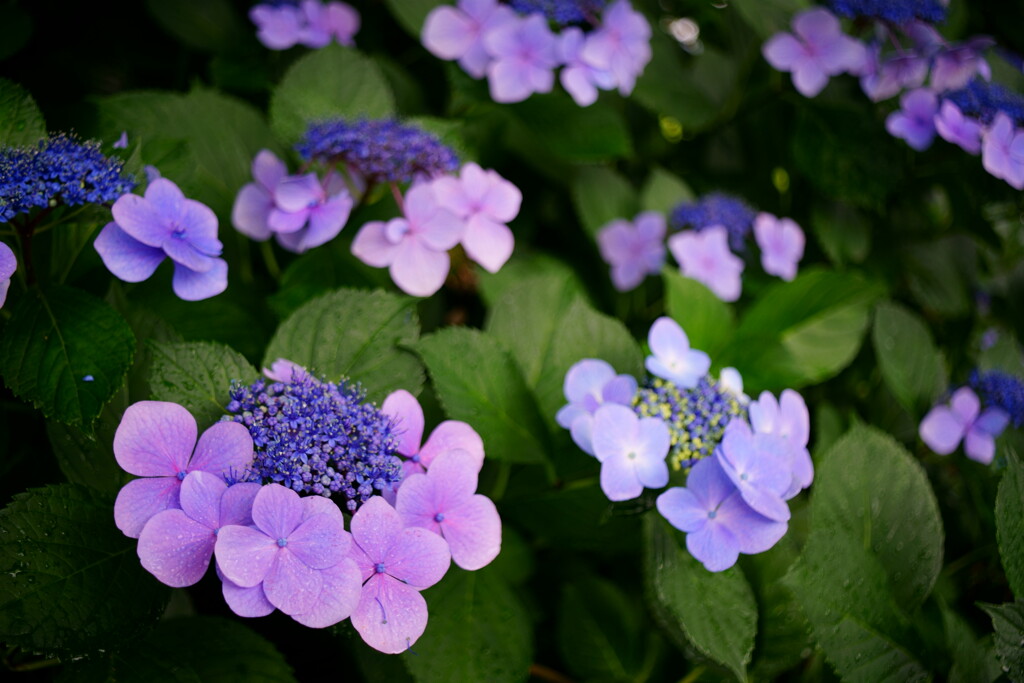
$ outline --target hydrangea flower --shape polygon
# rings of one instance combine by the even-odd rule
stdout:
[[[983,50],[995,44],[991,38],[979,37],[958,45],[950,46],[940,50],[934,57],[931,70],[930,85],[935,92],[964,88],[974,76],[979,75],[986,80],[991,80],[991,69],[982,55]]]
[[[982,162],[984,167],[991,175],[1004,180],[1017,190],[1024,189],[1024,130],[1015,127],[1010,117],[1002,112],[995,115],[992,125],[984,132],[982,139]]]
[[[619,219],[610,223],[600,229],[596,237],[602,258],[611,265],[611,280],[616,289],[620,291],[627,291],[636,287],[649,275],[657,275],[664,264],[666,255],[665,239],[666,231],[666,220],[660,212],[648,211],[640,214],[631,222]]]
[[[212,556],[219,529],[229,524],[247,526],[253,523],[251,515],[252,503],[262,486],[255,483],[240,483],[230,486],[220,477],[202,470],[189,472],[181,483],[179,502],[181,509],[169,509],[158,513],[147,521],[139,536],[138,553],[142,566],[162,582],[173,587],[193,586],[205,574]]]
[[[795,34],[781,33],[775,35],[763,46],[762,53],[771,66],[777,70],[791,72],[794,86],[805,97],[814,97],[825,87],[830,77],[846,72],[857,73],[864,68],[867,57],[864,45],[843,33],[838,20],[830,11],[820,7],[801,12],[794,17],[792,24]]]
[[[604,404],[630,405],[637,390],[636,379],[626,374],[617,375],[611,365],[600,359],[584,359],[574,364],[565,375],[562,391],[569,402],[556,413],[556,420],[562,428],[570,429],[573,440],[584,452],[594,456],[592,440],[593,414]]]
[[[447,540],[453,562],[465,570],[477,570],[489,564],[501,550],[501,521],[494,503],[487,497],[477,493],[479,464],[475,456],[461,449],[444,451],[434,461],[426,473],[413,474],[403,481],[397,495],[395,506],[407,526],[426,528]]]
[[[930,147],[936,132],[934,119],[938,111],[938,99],[933,91],[922,88],[904,93],[900,98],[901,109],[889,115],[886,121],[886,129],[891,135],[905,140],[910,147],[918,151],[922,151]]]
[[[645,366],[653,375],[672,382],[682,388],[691,388],[696,386],[700,378],[705,375],[710,367],[710,358],[705,352],[691,349],[687,335],[678,323],[667,317],[659,317],[650,328],[648,336],[648,344],[652,353],[645,361]]]
[[[778,218],[774,215],[762,212],[756,217],[753,228],[755,239],[761,251],[761,262],[765,272],[779,277],[787,281],[792,281],[796,276],[798,265],[804,253],[805,237],[798,224],[787,218]]]
[[[601,488],[611,501],[629,500],[638,497],[645,488],[659,488],[668,484],[669,472],[665,459],[669,451],[670,441],[669,431],[664,422],[656,418],[641,418],[629,407],[608,403],[598,408],[594,415],[592,439],[595,457],[602,463],[600,478]]]
[[[668,240],[668,248],[679,263],[681,272],[685,276],[697,280],[706,286],[717,296],[724,301],[734,301],[739,298],[742,287],[741,274],[744,268],[743,261],[729,250],[727,229],[722,225],[708,227],[700,231],[688,231],[672,235]]]
[[[12,277],[17,268],[17,260],[13,251],[9,246],[0,241],[0,307],[2,307],[6,301]]]
[[[594,68],[611,73],[622,96],[630,94],[652,55],[650,46],[651,28],[642,14],[634,10],[629,0],[616,0],[609,4],[602,14],[600,27],[589,35],[580,53],[581,59]]]
[[[483,34],[486,51],[494,58],[487,66],[487,74],[491,97],[495,102],[509,103],[522,101],[534,93],[545,93],[551,91],[554,83],[554,70],[559,64],[557,39],[548,26],[546,19],[540,15],[532,15],[509,20]]]
[[[324,581],[322,571],[341,563],[348,553],[352,541],[344,529],[340,516],[319,512],[310,516],[305,516],[304,503],[297,493],[277,484],[262,486],[252,504],[253,526],[227,525],[220,528],[215,545],[218,566],[230,581],[244,589],[261,583],[267,600],[278,609],[289,615],[310,612],[320,595]]]
[[[616,83],[614,74],[609,70],[594,67],[583,58],[583,49],[588,39],[579,27],[571,27],[563,30],[559,37],[559,57],[564,66],[560,73],[560,83],[579,106],[587,107],[598,99],[598,89],[607,90],[614,88]]]
[[[192,415],[179,404],[159,401],[144,401],[128,406],[115,433],[113,444],[114,455],[119,465],[129,473],[143,478],[131,481],[120,490],[114,505],[115,523],[127,536],[137,538],[148,520],[163,510],[180,508],[179,497],[182,482],[191,471],[205,471],[221,478],[234,477],[247,471],[253,460],[253,440],[244,428],[230,423],[217,423],[209,428],[197,439],[198,426]]]
[[[488,66],[494,59],[484,46],[484,35],[492,30],[516,20],[516,15],[507,5],[501,4],[496,0],[459,0],[456,8],[444,5],[435,8],[426,16],[421,36],[422,43],[432,54],[446,60],[458,60],[459,65],[474,78],[481,78],[486,75]]]
[[[437,583],[449,569],[451,558],[447,543],[442,537],[426,529],[405,526],[399,513],[380,497],[370,500],[353,515],[351,526],[353,543],[352,556],[361,573],[363,587],[359,603],[351,618],[352,624],[367,644],[384,653],[400,653],[410,648],[423,633],[427,622],[427,605],[420,591]]]
[[[748,424],[740,419],[729,423],[719,448],[715,454],[723,471],[736,487],[744,501],[756,512],[774,521],[784,522],[789,520],[790,512],[783,497],[790,487],[792,480],[790,457],[779,440],[763,434],[755,435]]]
[[[459,177],[443,176],[433,181],[432,186],[438,204],[453,213],[466,224],[460,241],[468,256],[492,273],[496,272],[507,262],[514,248],[514,236],[506,224],[518,215],[522,200],[522,193],[514,184],[501,177],[496,171],[483,169],[475,163],[469,162],[462,167]]]
[[[102,154],[100,141],[83,142],[69,134],[53,134],[33,146],[17,148],[8,147],[0,149],[0,223],[6,223],[15,216],[37,208],[44,209],[57,205],[74,206],[112,202],[135,187],[135,178],[123,172],[123,160]]]
[[[317,0],[303,0],[299,2],[281,2],[257,5],[250,9],[249,16],[258,29],[257,38],[267,49],[284,50],[299,44],[314,48],[324,47],[333,39],[343,45],[351,45],[360,25],[360,17],[357,11],[346,3],[334,1],[325,4]]]
[[[114,220],[105,226],[94,242],[94,247],[109,270],[118,278],[128,282],[139,282],[149,278],[164,259],[170,257],[174,264],[173,291],[182,299],[191,301],[205,299],[223,292],[227,287],[227,262],[221,258],[222,244],[217,238],[218,223],[215,213],[204,204],[187,198],[171,180],[160,178],[148,185],[144,197],[125,193],[113,204],[112,211]]]
[[[985,405],[999,408],[1006,412],[1012,424],[1016,427],[1024,426],[1024,379],[1003,372],[995,371],[981,372],[976,370],[970,374],[969,384],[976,392]]]
[[[246,427],[256,448],[251,477],[265,483],[275,482],[293,490],[321,496],[336,496],[351,512],[374,494],[392,488],[401,478],[401,462],[395,454],[398,440],[391,421],[372,404],[366,402],[360,386],[344,380],[334,384],[307,374],[294,373],[288,382],[259,380],[248,386],[233,381],[227,409],[233,421]]]
[[[745,242],[752,229],[757,213],[740,198],[725,193],[713,192],[702,196],[698,200],[682,202],[672,210],[669,221],[673,229],[677,231],[689,227],[698,231],[717,225],[725,226],[729,235],[729,246],[735,253],[742,253],[745,249]]]
[[[987,126],[992,124],[997,114],[1001,113],[1010,118],[1015,126],[1024,126],[1024,96],[1013,92],[996,83],[991,83],[975,77],[964,88],[943,94],[943,99],[954,103],[964,115],[975,119]]]
[[[404,216],[386,222],[372,221],[361,227],[352,244],[352,253],[363,262],[374,267],[388,267],[392,279],[401,290],[414,296],[430,296],[440,289],[449,271],[450,261],[447,251],[460,242],[466,225],[458,216],[442,206],[430,184],[422,183],[412,187],[406,194],[404,201]]]
[[[658,511],[676,528],[686,533],[686,545],[689,552],[711,572],[723,571],[735,565],[740,553],[755,554],[769,550],[787,532],[788,524],[783,521],[774,521],[759,514],[746,503],[733,482],[726,474],[717,458],[706,458],[697,463],[689,474],[686,488],[672,487],[659,496],[656,503]]]
[[[559,25],[580,24],[595,24],[608,0],[510,0],[511,7],[521,14],[541,14],[551,21]]]
[[[453,150],[440,142],[437,137],[418,128],[390,119],[364,119],[355,121],[329,120],[311,124],[296,148],[304,160],[314,160],[327,165],[340,165],[360,179],[369,183],[407,183],[419,178],[431,178],[456,170],[459,161]]]
[[[756,435],[767,435],[778,439],[789,454],[789,466],[792,473],[792,481],[788,490],[782,496],[787,500],[809,486],[813,480],[813,464],[807,446],[809,442],[810,422],[807,406],[800,394],[790,389],[785,389],[778,400],[771,392],[763,391],[757,399],[748,406],[749,421]]]
[[[977,155],[981,149],[981,126],[977,121],[964,115],[956,104],[949,100],[944,100],[934,118],[935,131],[946,141],[957,145],[970,154]]]
[[[1005,429],[1010,417],[1001,407],[990,407],[982,411],[978,396],[968,387],[962,387],[952,394],[949,405],[939,405],[932,408],[919,425],[919,435],[926,445],[938,455],[947,455],[953,452],[962,440],[964,444],[964,450],[968,457],[983,464],[991,464],[995,451],[994,439]]]
[[[871,100],[877,102],[893,97],[905,89],[917,88],[923,85],[929,70],[929,60],[914,50],[899,50],[882,60],[880,56],[880,46],[876,44],[869,50],[864,67],[860,72],[860,84],[863,91]]]
[[[393,432],[399,441],[396,451],[407,459],[402,462],[402,482],[413,474],[425,472],[439,455],[457,449],[466,453],[475,460],[477,473],[484,463],[484,450],[482,438],[470,425],[462,421],[448,420],[441,422],[431,433],[424,444],[422,440],[424,429],[424,414],[416,398],[404,390],[397,390],[386,397],[381,407],[381,414],[391,419]]]

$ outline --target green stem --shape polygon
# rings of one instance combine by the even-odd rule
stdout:
[[[494,501],[500,500],[503,496],[506,490],[510,477],[511,467],[511,463],[504,461],[499,463],[498,475],[491,489],[490,498]]]
[[[275,281],[280,282],[281,276],[281,270],[273,251],[272,243],[268,240],[260,243],[260,248],[262,256],[268,271]]]
[[[679,683],[695,683],[706,670],[705,666],[701,665],[696,667],[689,672]]]

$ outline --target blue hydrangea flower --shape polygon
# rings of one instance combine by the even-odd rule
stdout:
[[[510,0],[509,4],[518,12],[522,14],[540,13],[558,25],[578,24],[594,24],[599,17],[605,5],[607,0]]]
[[[35,208],[47,208],[62,204],[66,206],[112,202],[135,187],[135,178],[123,172],[123,162],[119,159],[106,157],[100,150],[100,143],[96,141],[81,142],[74,135],[56,134],[39,141],[34,147],[0,149],[0,223],[8,222],[16,215],[28,212]]]
[[[1024,425],[1024,380],[1018,377],[998,371],[992,371],[983,373],[976,370],[970,374],[969,384],[977,393],[985,407],[997,407],[1008,413],[1011,423],[1018,428]]]
[[[248,386],[236,381],[231,386],[231,401],[227,407],[233,421],[240,423],[248,429],[257,450],[249,479],[270,483],[275,482],[299,492],[346,500],[347,509],[353,511],[375,493],[391,488],[401,480],[402,462],[396,455],[400,436],[392,420],[367,401],[360,386],[347,380],[333,383],[306,374],[294,373],[289,382],[260,379]]]
[[[311,124],[296,149],[305,160],[317,160],[325,163],[344,164],[349,170],[368,182],[410,182],[418,176],[433,177],[457,170],[458,159],[454,151],[439,141],[437,137],[418,128],[391,119],[373,120],[363,119],[354,121],[330,120]]]
[[[741,254],[745,248],[745,240],[750,233],[756,216],[756,211],[740,199],[728,194],[715,192],[705,195],[696,201],[684,202],[676,206],[670,214],[669,221],[672,228],[677,231],[689,227],[699,231],[712,226],[723,225],[728,232],[730,249]]]
[[[943,22],[946,17],[946,7],[937,0],[829,0],[828,4],[838,14],[852,18],[859,17],[865,17],[874,18],[901,24],[916,19],[931,22]]]
[[[998,113],[1002,112],[1008,116],[1017,127],[1024,127],[1024,97],[1005,88],[997,83],[989,82],[979,78],[975,78],[963,88],[945,93],[942,100],[953,102],[960,110],[963,115],[976,119],[987,126],[991,124]]]

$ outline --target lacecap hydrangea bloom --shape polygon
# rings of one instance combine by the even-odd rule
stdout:
[[[702,352],[690,348],[686,333],[670,318],[659,318],[651,328],[648,341],[652,352],[646,364],[650,374],[641,383],[633,379],[636,393],[629,402],[604,400],[606,386],[624,381],[595,359],[584,359],[572,367],[566,377],[566,396],[570,403],[559,412],[559,424],[569,422],[575,441],[578,433],[587,435],[591,452],[601,463],[600,486],[611,501],[638,498],[647,488],[658,489],[668,485],[671,471],[687,473],[686,487],[670,487],[657,497],[656,508],[673,526],[687,534],[687,548],[709,571],[721,571],[734,565],[740,553],[753,554],[770,549],[786,532],[790,515],[787,502],[813,481],[813,467],[808,448],[810,419],[803,399],[794,391],[786,389],[779,399],[767,391],[751,402],[742,394],[742,382],[735,369],[727,369],[720,381],[707,374],[711,360]],[[569,378],[585,372],[589,380],[581,400],[576,381]],[[586,422],[586,430],[576,428]]]
[[[299,44],[315,49],[323,47],[334,41],[347,46],[352,45],[354,36],[360,28],[360,15],[355,9],[346,3],[335,0],[325,3],[318,0],[279,0],[251,7],[249,17],[258,28],[257,37],[265,47],[275,50],[284,50]]]

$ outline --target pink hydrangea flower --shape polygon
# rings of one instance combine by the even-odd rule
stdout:
[[[805,237],[803,232],[793,220],[786,218],[780,219],[769,213],[760,213],[755,219],[753,226],[755,239],[761,251],[761,262],[765,272],[788,281],[795,279],[799,262],[803,256],[805,244]]]
[[[981,150],[981,124],[973,118],[965,116],[957,105],[951,101],[945,100],[934,117],[935,130],[946,141],[957,145],[970,154],[977,155]]]
[[[665,238],[667,229],[665,217],[661,212],[650,211],[639,214],[632,222],[624,220],[616,220],[600,229],[596,237],[602,258],[611,265],[611,277],[614,287],[619,291],[627,291],[635,288],[649,275],[655,275],[659,273],[664,264],[666,255]]]
[[[594,67],[583,58],[583,51],[586,41],[590,39],[579,27],[571,26],[562,30],[559,39],[559,47],[560,59],[564,65],[559,76],[561,84],[578,105],[585,107],[594,103],[598,97],[598,90],[612,90],[616,84],[615,76],[611,70]]]
[[[602,14],[601,26],[590,34],[581,49],[579,55],[583,62],[598,70],[611,73],[621,95],[627,95],[631,93],[638,78],[651,58],[652,52],[650,47],[651,29],[643,15],[635,10],[628,0],[617,0],[605,8]]]
[[[559,65],[558,42],[542,15],[534,14],[524,17],[517,17],[487,31],[484,36],[484,46],[495,59],[486,67],[491,97],[495,102],[508,103],[523,101],[532,94],[550,92],[554,84],[554,69]]]
[[[843,33],[838,19],[825,8],[815,8],[796,14],[792,23],[795,35],[787,33],[776,34],[763,47],[762,52],[767,61],[777,70],[791,72],[794,86],[805,97],[815,97],[826,85],[830,77],[846,72],[857,73],[864,68],[867,57],[865,47],[859,42]]]
[[[442,5],[432,10],[425,19],[421,38],[424,45],[432,54],[446,60],[458,60],[459,65],[474,78],[483,78],[493,58],[484,46],[484,34],[503,25],[518,20],[515,12],[497,0],[459,0],[456,7]]]
[[[982,139],[982,160],[985,170],[996,177],[1004,180],[1017,190],[1024,189],[1024,130],[1015,127],[1012,119],[1003,112],[998,112],[988,130],[984,131]]]
[[[936,133],[934,120],[938,110],[938,99],[934,92],[925,88],[921,88],[904,93],[900,98],[901,109],[890,114],[886,120],[886,129],[891,135],[905,140],[910,147],[918,151],[922,151],[930,147]]]
[[[684,231],[671,236],[668,240],[668,248],[679,263],[682,274],[698,281],[705,285],[723,301],[734,301],[739,298],[742,287],[741,274],[744,268],[743,261],[729,250],[727,227],[716,225],[697,231]]]

